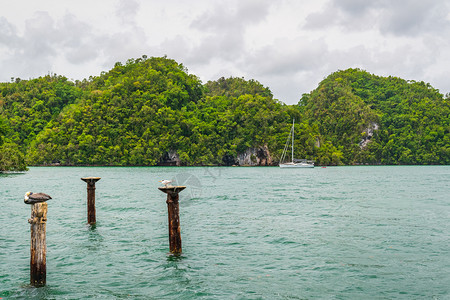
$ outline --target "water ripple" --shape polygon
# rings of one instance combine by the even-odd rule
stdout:
[[[7,299],[298,299],[419,299],[443,299],[449,295],[450,244],[450,198],[450,167],[338,167],[325,169],[299,170],[287,173],[279,168],[33,168],[26,174],[0,177],[0,198],[4,209],[0,210],[0,298]],[[29,223],[30,207],[23,204],[23,194],[29,190],[48,192],[53,198],[49,203],[47,230],[47,287],[37,289],[29,286]],[[180,194],[180,216],[184,255],[178,257],[169,254],[166,196],[157,189],[160,178],[174,178],[183,173],[196,177],[201,184],[190,192],[189,187]],[[97,225],[86,225],[86,185],[79,178],[86,176],[102,176],[96,187]]]

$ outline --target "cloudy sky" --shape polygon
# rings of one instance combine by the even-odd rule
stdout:
[[[334,71],[357,67],[377,75],[401,77],[405,79],[428,82],[444,94],[450,92],[450,0],[277,0],[163,0],[45,0],[35,1],[23,0],[5,1],[0,2],[0,82],[10,81],[12,77],[26,79],[55,73],[75,80],[97,75],[112,68],[115,62],[125,62],[130,58],[166,55],[187,67],[190,73],[197,75],[203,82],[231,76],[257,80],[272,90],[276,98],[288,104],[297,103],[302,94],[315,89],[321,80]]]

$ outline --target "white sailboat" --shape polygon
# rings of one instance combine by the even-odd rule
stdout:
[[[314,168],[314,162],[310,160],[302,159],[294,159],[294,121],[293,119],[293,124],[291,128],[291,136],[289,136],[286,142],[284,150],[282,155],[280,161],[279,167],[284,168]],[[288,148],[291,139],[292,139],[291,146],[291,162],[287,162],[283,163],[287,156]]]

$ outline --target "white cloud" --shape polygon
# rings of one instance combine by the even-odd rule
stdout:
[[[189,2],[178,0],[157,1],[153,0],[80,0],[75,2],[44,0],[37,2],[17,0],[2,8],[0,19],[0,80],[7,81],[12,77],[31,78],[52,72],[76,79],[82,79],[113,68],[114,63],[143,55],[154,56],[166,55],[182,63],[205,82],[225,75],[256,79],[271,89],[275,97],[287,103],[296,103],[302,94],[314,89],[323,78],[336,70],[357,67],[379,75],[390,75],[429,82],[444,93],[450,91],[448,84],[450,54],[450,8],[446,0],[436,0],[429,2],[418,0],[391,1],[387,0],[362,1],[358,0],[282,0],[278,1],[234,0],[200,0]]]
[[[140,5],[138,1],[134,0],[120,0],[116,13],[122,24],[132,24],[134,25],[136,21],[137,14],[140,8]]]

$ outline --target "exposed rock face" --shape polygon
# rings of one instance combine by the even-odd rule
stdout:
[[[230,166],[237,165],[238,163],[233,155],[224,155],[222,159],[224,165],[226,166]]]
[[[365,135],[361,141],[359,143],[360,148],[363,149],[370,143],[371,139],[372,138],[375,131],[376,130],[378,130],[379,126],[377,123],[373,122],[369,125],[369,127],[364,130],[363,133],[365,133]]]
[[[169,151],[164,153],[164,154],[161,158],[159,164],[158,162],[158,166],[180,166],[180,160],[179,156],[176,151],[172,150]]]
[[[272,158],[268,149],[267,145],[266,145],[255,148],[249,148],[246,152],[242,153],[237,156],[237,164],[243,166],[268,166],[272,165]]]
[[[269,151],[267,145],[266,145],[255,148],[248,148],[245,152],[240,154],[236,157],[232,155],[226,155],[222,157],[223,165],[228,166],[238,165],[243,166],[269,166],[273,164],[273,161]],[[181,162],[179,156],[176,151],[172,150],[164,153],[157,165],[160,166],[180,166]]]

